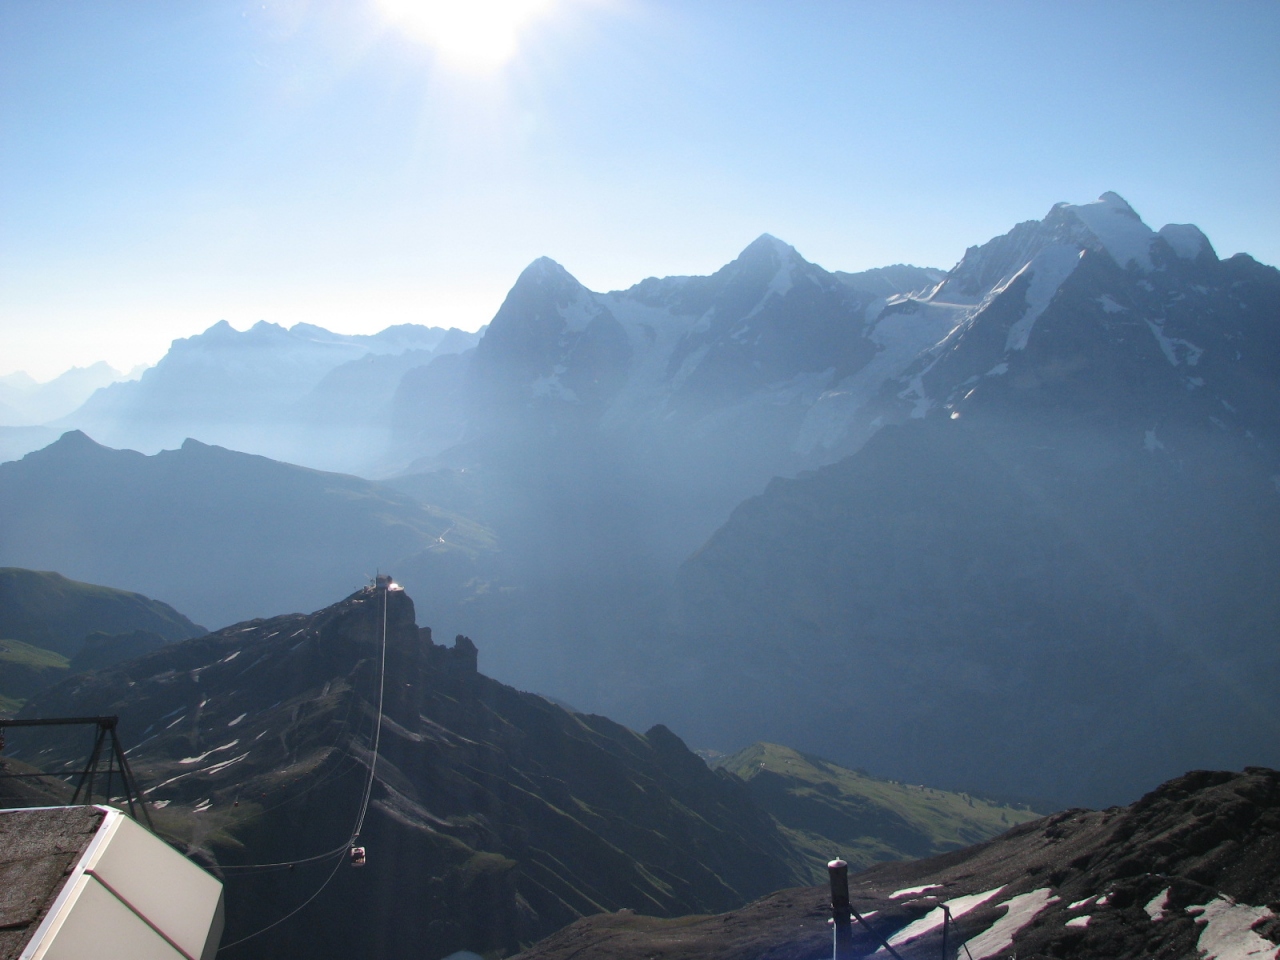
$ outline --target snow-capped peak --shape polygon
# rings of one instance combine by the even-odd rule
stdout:
[[[1205,234],[1194,224],[1167,224],[1160,229],[1159,234],[1170,246],[1180,259],[1196,260],[1202,252],[1207,251],[1216,260],[1216,253]]]
[[[1149,250],[1156,235],[1125,200],[1109,190],[1092,203],[1078,205],[1058,204],[1051,213],[1056,212],[1074,217],[1115,261],[1122,269],[1135,261],[1144,270],[1153,269]]]
[[[544,256],[536,259],[523,271],[517,281],[517,285],[521,283],[530,282],[541,285],[549,282],[557,284],[568,284],[576,287],[581,285],[566,269],[553,259]]]
[[[781,258],[795,257],[799,256],[794,247],[768,233],[763,233],[743,250],[742,256],[754,251],[769,251]]]

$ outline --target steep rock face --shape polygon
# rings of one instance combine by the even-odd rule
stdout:
[[[893,778],[1063,802],[1109,802],[1133,796],[1143,783],[1176,769],[1220,760],[1277,762],[1280,662],[1271,639],[1280,625],[1280,604],[1272,587],[1280,573],[1280,502],[1249,450],[1208,431],[1184,438],[1204,445],[1181,462],[1142,449],[1138,430],[1121,439],[1106,430],[1063,431],[1048,445],[1031,429],[983,426],[978,418],[906,426],[882,433],[859,454],[810,477],[776,482],[763,497],[748,502],[682,570],[684,633],[664,655],[683,665],[666,704],[680,728],[712,744],[754,735],[789,742]],[[767,716],[738,706],[755,701],[773,705]],[[698,710],[681,707],[697,689]]]
[[[1220,763],[1275,763],[1280,665],[1272,640],[1280,624],[1275,582],[1280,573],[1280,274],[1241,255],[1221,262],[1200,235],[1171,230],[1177,248],[1113,196],[1083,208],[1062,207],[969,254],[936,292],[887,305],[878,323],[924,323],[932,313],[960,315],[959,324],[868,406],[887,422],[854,455],[808,475],[774,482],[761,497],[746,501],[681,571],[682,628],[670,651],[701,698],[724,709],[679,713],[686,692],[673,693],[671,717],[703,742],[733,748],[735,737],[780,740],[897,778],[1074,803],[1115,803],[1177,770]],[[759,699],[776,705],[769,717],[747,716],[733,705]]]
[[[874,934],[855,925],[855,956],[871,955],[883,936],[905,960],[940,957],[943,915],[938,905],[946,902],[957,922],[948,928],[948,957],[1117,960],[1163,957],[1275,958],[1280,949],[1280,772],[1250,767],[1242,773],[1198,771],[1170,781],[1130,807],[1098,811],[1072,810],[1020,826],[994,841],[928,860],[879,866],[849,879],[853,906],[867,917]],[[621,914],[581,920],[520,956],[529,960],[562,960],[583,955],[608,960],[639,960],[657,955],[672,960],[817,960],[831,956],[829,892],[823,887],[777,893],[731,914],[671,922]]]
[[[623,380],[631,353],[625,331],[606,306],[555,262],[543,257],[523,271],[477,347],[472,367],[473,428],[483,431],[501,425],[502,419],[533,403],[550,411],[581,411],[583,415],[598,417]],[[485,418],[497,418],[498,424],[484,423]]]
[[[793,852],[735,778],[711,770],[663,726],[641,735],[601,717],[572,713],[539,696],[515,691],[476,672],[476,647],[460,636],[451,648],[437,646],[416,626],[413,602],[402,592],[369,589],[310,616],[294,615],[240,624],[104,671],[70,679],[29,704],[26,714],[117,713],[134,769],[161,827],[228,880],[228,944],[278,919],[316,890],[344,859],[371,758],[384,623],[386,639],[385,711],[371,805],[360,841],[369,850],[369,865],[359,871],[342,868],[312,908],[277,929],[234,949],[247,956],[278,956],[282,949],[320,958],[349,956],[439,958],[460,949],[507,954],[582,915],[625,907],[668,916],[725,909],[798,879]],[[81,764],[80,745],[30,733],[11,740],[10,756],[55,769]],[[237,865],[300,860],[325,851],[334,853],[289,869],[239,870]]]
[[[923,286],[939,274],[910,267],[894,268],[891,276],[832,275],[766,234],[712,276],[652,278],[622,292],[592,293],[552,260],[540,259],[523,272],[474,353],[407,374],[397,395],[394,428],[397,455],[419,458],[393,485],[437,503],[446,502],[491,526],[503,542],[503,582],[519,592],[518,608],[494,590],[469,607],[469,628],[501,639],[487,649],[494,674],[606,712],[631,706],[619,693],[633,687],[634,651],[665,617],[670,577],[679,563],[722,523],[736,503],[762,489],[769,477],[823,461],[825,449],[814,456],[793,449],[808,409],[833,377],[864,365],[876,350],[864,336],[864,314],[887,285]],[[592,651],[587,669],[566,669],[585,649]],[[629,719],[647,726],[656,716],[631,714]]]

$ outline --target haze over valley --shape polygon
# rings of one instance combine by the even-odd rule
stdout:
[[[889,777],[1053,804],[1126,802],[1151,783],[1193,767],[1275,760],[1280,559],[1278,272],[1242,254],[1224,261],[1193,225],[1152,229],[1114,192],[1086,205],[1062,204],[969,251],[952,270],[898,266],[852,274],[827,271],[767,234],[710,277],[651,278],[622,291],[595,294],[545,257],[527,267],[481,334],[402,327],[365,339],[260,325],[240,334],[223,324],[182,342],[138,380],[104,386],[64,421],[84,428],[0,468],[5,516],[0,561],[166,598],[205,624],[314,609],[385,568],[427,606],[437,630],[483,637],[486,671],[505,681],[641,727],[664,721],[700,745],[731,753],[758,739],[781,742]],[[142,440],[187,434],[180,447],[143,454],[98,443],[92,435]],[[288,464],[290,450],[312,468],[357,455],[369,480]],[[234,450],[237,433],[276,458]]]

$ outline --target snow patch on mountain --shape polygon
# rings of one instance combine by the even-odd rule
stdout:
[[[578,402],[577,394],[561,382],[560,377],[568,371],[564,365],[556,365],[550,375],[541,376],[535,379],[531,386],[531,395],[535,398],[549,398],[562,400],[568,402]]]
[[[897,899],[905,897],[915,896],[936,889],[940,889],[941,884],[928,884],[900,889],[889,894],[890,899]]]
[[[875,398],[885,383],[896,378],[915,360],[946,339],[966,317],[971,307],[963,304],[934,302],[903,297],[892,299],[871,326],[867,337],[877,346],[877,353],[866,365],[819,396],[802,421],[794,446],[796,453],[809,454],[819,446],[830,448],[844,436],[851,420]],[[923,416],[922,405],[929,402],[918,376],[906,389]]]
[[[791,256],[783,257],[779,268],[771,280],[767,289],[767,295],[784,296],[790,291],[794,284],[793,272],[794,262]]]
[[[1186,912],[1205,925],[1196,946],[1206,960],[1275,960],[1280,954],[1280,948],[1253,931],[1252,927],[1275,916],[1268,907],[1237,903],[1229,897],[1221,896],[1206,904],[1186,907]]]
[[[895,947],[929,934],[943,925],[946,914],[942,905],[935,908],[923,917],[905,927],[888,940],[889,945]],[[995,897],[1004,889],[1004,884],[991,890],[952,899],[944,902],[951,915],[953,921],[975,909]],[[874,956],[879,957],[889,955],[882,947]],[[920,889],[932,889],[931,886]]]
[[[1164,319],[1146,320],[1148,326],[1166,358],[1171,365],[1176,367],[1185,362],[1187,366],[1196,366],[1203,355],[1204,350],[1198,346],[1184,339],[1167,337],[1163,329]]]
[[[1167,887],[1149,901],[1144,908],[1145,911],[1152,921],[1156,922],[1163,919],[1165,911],[1169,905],[1171,888]]]
[[[969,953],[975,960],[984,960],[998,955],[1010,947],[1016,934],[1031,923],[1040,912],[1059,899],[1047,888],[1041,888],[1012,898],[1008,901],[1006,914],[986,931],[969,941],[967,945]]]
[[[1022,317],[1011,326],[1006,339],[1005,350],[1024,350],[1035,322],[1047,307],[1062,284],[1076,268],[1082,255],[1078,249],[1064,244],[1054,244],[1043,249],[1026,265],[994,292],[1002,292],[1015,280],[1025,274],[1030,274],[1030,280],[1025,297],[1027,305]]]
[[[585,331],[589,324],[597,318],[603,311],[601,307],[589,293],[584,290],[582,295],[577,297],[559,311],[560,315],[564,322],[566,332],[579,333]]]

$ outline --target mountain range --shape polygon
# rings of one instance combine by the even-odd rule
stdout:
[[[0,562],[58,571],[80,580],[162,596],[203,623],[218,625],[283,609],[309,610],[368,581],[381,569],[396,563],[423,583],[422,596],[456,605],[489,584],[476,579],[475,560],[492,550],[492,535],[482,527],[371,481],[308,469],[188,440],[178,449],[151,455],[101,446],[79,431],[70,431],[57,442],[18,461],[0,464]]]
[[[321,468],[364,472],[383,457],[388,434],[390,402],[405,372],[473,346],[482,334],[411,324],[389,327],[374,335],[343,335],[304,322],[287,329],[264,321],[241,333],[221,320],[199,335],[174,341],[166,355],[137,379],[103,387],[50,425],[63,429],[78,428],[104,442],[151,452],[179,445],[186,437]]]
[[[406,347],[320,342],[310,329],[212,332],[188,342],[135,384],[115,385],[90,402],[110,422],[107,394],[131,397],[119,423],[161,422],[171,407],[193,422],[202,394],[215,407],[315,412],[333,455],[382,464],[380,484],[241,457],[202,440],[152,457],[89,448],[78,438],[0,468],[7,505],[0,559],[160,596],[213,625],[292,607],[305,610],[392,564],[447,630],[481,637],[491,675],[644,728],[662,721],[697,745],[731,753],[755,741],[780,742],[880,776],[979,794],[1105,806],[1191,767],[1276,763],[1280,569],[1280,273],[1241,254],[1222,260],[1195,226],[1152,228],[1112,192],[1091,204],[1062,204],[967,252],[950,272],[901,265],[857,274],[826,271],[767,234],[712,276],[651,278],[625,290],[596,294],[545,258],[526,268],[482,337],[418,363]],[[292,398],[259,392],[224,374],[252,343],[290,343],[297,330],[308,356],[364,351],[328,372],[323,391],[279,373]],[[111,459],[130,463],[156,505],[67,478]],[[342,411],[379,422],[347,451],[340,440]],[[201,389],[197,359],[218,353],[217,389]],[[257,383],[279,360],[263,352]]]
[[[1191,227],[1151,232],[1113,194],[1086,208],[1056,207],[1046,218],[972,250],[935,291],[888,306],[880,323],[943,316],[946,333],[862,409],[887,423],[851,456],[804,476],[777,480],[735,513],[681,568],[679,626],[670,651],[682,664],[667,702],[678,727],[706,744],[748,734],[797,744],[909,780],[926,771],[936,782],[1092,804],[1113,803],[1185,768],[1280,761],[1280,657],[1271,639],[1280,631],[1280,331],[1280,273],[1240,255],[1223,262]],[[697,711],[679,708],[696,689]],[[770,702],[767,717],[744,705]]]
[[[0,427],[36,426],[69,414],[82,405],[96,391],[117,382],[131,379],[141,371],[123,374],[101,361],[86,367],[74,367],[50,381],[39,383],[24,372],[11,373],[0,378]]]

